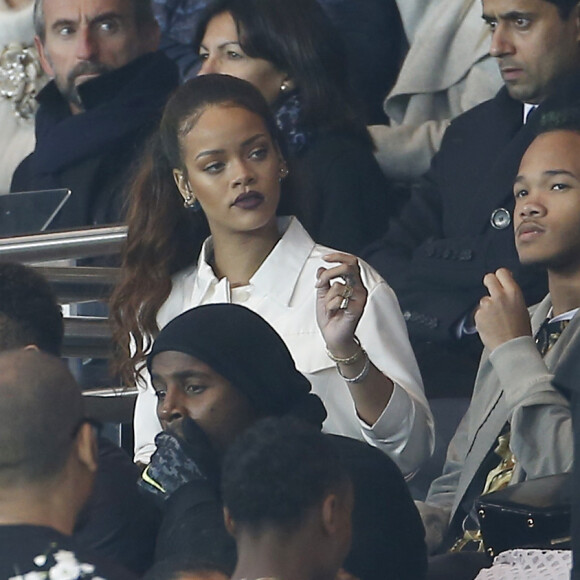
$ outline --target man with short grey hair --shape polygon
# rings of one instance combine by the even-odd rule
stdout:
[[[121,192],[127,178],[128,168],[140,152],[141,145],[156,125],[168,95],[177,86],[178,76],[176,66],[158,51],[159,29],[152,12],[150,0],[36,0],[34,15],[36,34],[35,40],[43,68],[52,80],[38,95],[39,106],[36,121],[37,149],[16,169],[11,186],[12,191],[63,188],[71,189],[72,195],[54,224],[58,228],[113,223],[121,220]]]

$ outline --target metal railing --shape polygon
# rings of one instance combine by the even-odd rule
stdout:
[[[63,356],[85,358],[108,359],[112,357],[112,343],[111,330],[107,318],[98,318],[76,316],[64,318],[65,328],[65,333],[63,345]]]
[[[132,420],[133,412],[138,389],[104,388],[99,389],[92,389],[83,391],[86,412],[88,416],[96,418],[103,423],[130,424]],[[121,433],[119,430],[119,444],[122,445]]]
[[[115,268],[72,266],[68,267],[52,266],[35,266],[35,270],[42,274],[50,283],[60,303],[75,303],[108,299],[119,277],[119,269]]]
[[[116,226],[98,227],[19,236],[8,238],[0,238],[0,259],[4,261],[16,261],[26,263],[32,263],[70,259],[75,259],[118,254],[127,235],[127,228],[123,225]]]
[[[59,301],[63,304],[74,302],[89,302],[95,300],[107,300],[119,278],[119,268],[98,268],[83,266],[71,266],[67,267],[57,266],[35,266],[34,269],[45,277],[49,282]]]
[[[122,225],[26,235],[9,238],[0,238],[0,260],[25,263],[31,265],[49,281],[60,303],[65,304],[107,300],[118,278],[119,270],[115,268],[51,265],[45,263],[115,255],[119,253],[126,238],[127,228]],[[108,320],[104,317],[68,316],[64,319],[65,329],[63,352],[64,357],[87,359],[110,359],[112,355],[112,337]],[[117,386],[103,386],[116,380],[111,377],[102,387],[83,391],[88,415],[106,423],[117,424],[119,444],[123,442],[121,424],[130,423],[136,395],[136,389],[127,389]]]

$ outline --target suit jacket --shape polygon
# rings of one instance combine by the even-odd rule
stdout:
[[[510,447],[518,460],[511,483],[572,470],[573,459],[571,413],[568,399],[551,385],[553,373],[561,359],[569,352],[577,349],[580,342],[580,316],[576,315],[565,329],[559,339],[542,360],[532,337],[522,337],[508,341],[490,353],[484,351],[470,405],[450,443],[442,475],[431,484],[426,500],[426,506],[420,505],[431,549],[440,543],[447,530],[454,536],[465,514],[464,505],[468,510],[482,489],[471,485],[488,452],[496,446],[497,440],[507,420],[511,424]],[[552,306],[549,294],[533,311],[531,322],[534,336]]]
[[[391,221],[386,236],[363,251],[362,257],[374,266],[395,290],[406,318],[411,339],[414,343],[428,341],[455,341],[457,324],[477,303],[486,292],[482,282],[484,275],[502,266],[513,270],[529,305],[538,302],[547,292],[545,275],[520,265],[515,248],[512,224],[502,229],[494,229],[490,219],[495,209],[504,208],[512,213],[514,205],[512,186],[521,158],[534,136],[540,115],[536,114],[523,126],[523,104],[511,99],[504,87],[496,97],[465,113],[452,122],[444,137],[441,149],[434,158],[430,170],[397,219]]]
[[[369,128],[377,145],[376,158],[387,176],[398,179],[417,179],[427,171],[433,156],[439,148],[445,131],[452,119],[484,101],[493,97],[502,84],[497,63],[489,54],[490,35],[487,26],[481,18],[481,0],[397,0],[410,47],[402,66],[396,83],[384,102],[384,110],[390,121],[389,125],[376,125]]]

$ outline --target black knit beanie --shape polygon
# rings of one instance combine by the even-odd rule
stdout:
[[[292,356],[282,339],[270,325],[256,313],[239,305],[222,303],[199,306],[183,313],[164,327],[156,339],[147,360],[147,366],[150,373],[153,358],[162,351],[178,351],[189,355],[208,365],[246,395],[258,413],[264,416],[293,415],[319,427],[326,417],[326,410],[317,395],[311,393],[311,384],[296,368]]]

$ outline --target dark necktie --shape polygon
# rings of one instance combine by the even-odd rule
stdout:
[[[552,347],[558,339],[565,328],[569,324],[570,320],[551,321],[546,319],[542,324],[536,334],[535,341],[539,352],[543,358]]]

